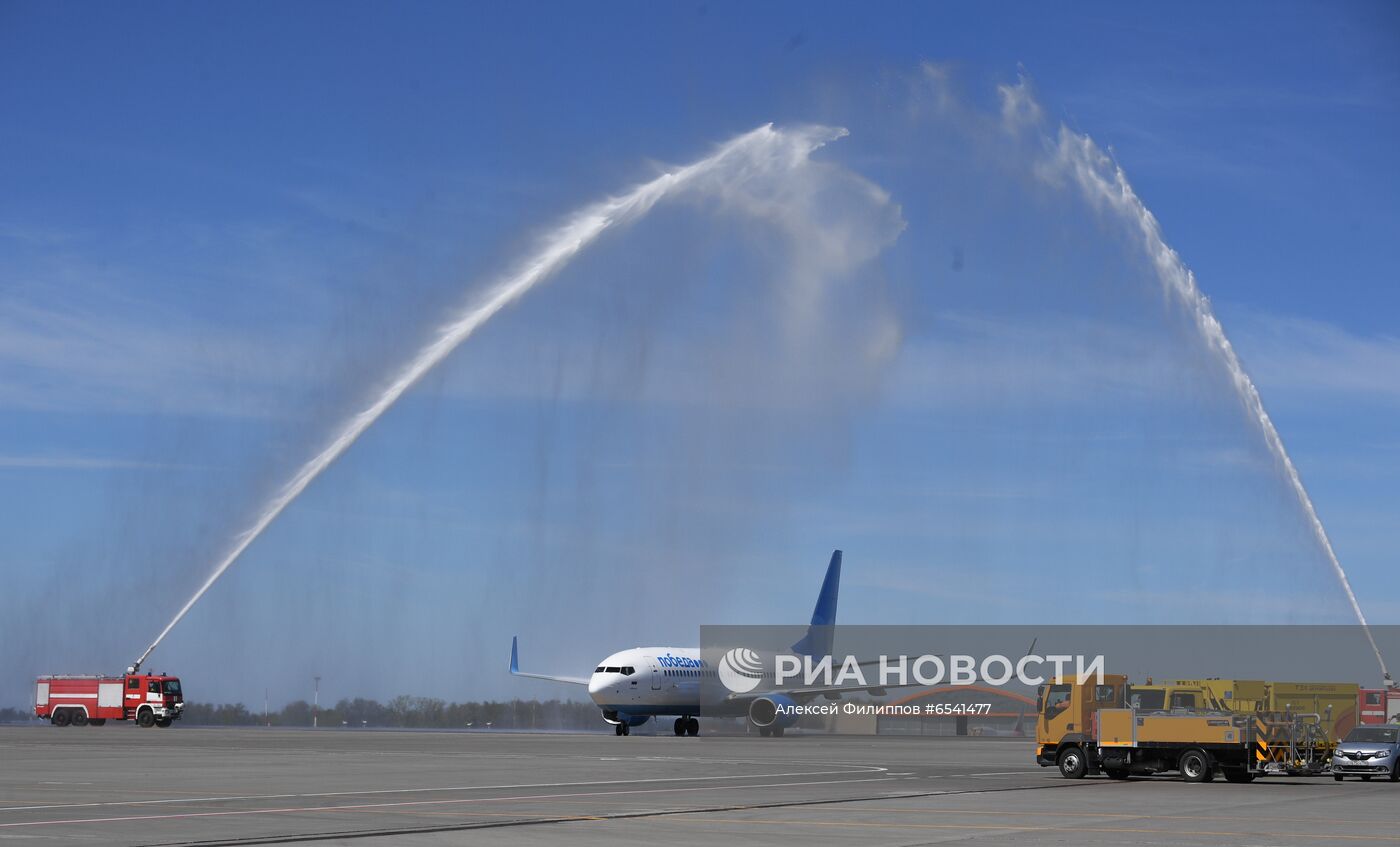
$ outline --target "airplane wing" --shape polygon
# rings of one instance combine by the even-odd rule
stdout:
[[[518,638],[513,636],[509,671],[513,675],[579,685],[589,685],[589,679],[580,677],[523,672],[519,670],[518,655]]]

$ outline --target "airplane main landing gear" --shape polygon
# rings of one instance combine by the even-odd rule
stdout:
[[[697,718],[684,716],[676,719],[674,723],[674,734],[679,737],[686,735],[693,737],[697,736],[699,732],[699,723]]]
[[[615,734],[618,736],[626,736],[630,734],[630,727],[625,723],[619,723],[615,725]]]

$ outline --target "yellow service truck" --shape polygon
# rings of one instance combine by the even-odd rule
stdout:
[[[1041,766],[1056,766],[1064,777],[1073,779],[1100,773],[1116,778],[1176,771],[1188,782],[1208,782],[1218,774],[1232,782],[1248,782],[1265,773],[1318,774],[1327,766],[1332,748],[1313,715],[1241,714],[1225,710],[1184,708],[1149,710],[1131,707],[1133,690],[1125,676],[1108,674],[1082,682],[1072,678],[1057,678],[1039,690],[1036,760]]]
[[[1331,742],[1341,741],[1357,723],[1359,686],[1354,683],[1285,682],[1208,678],[1192,680],[1176,680],[1132,686],[1129,706],[1144,711],[1169,711],[1175,709],[1228,711],[1238,714],[1280,714],[1317,715],[1318,722]]]

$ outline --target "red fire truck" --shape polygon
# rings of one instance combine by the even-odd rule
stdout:
[[[1358,719],[1359,724],[1382,724],[1400,721],[1400,686],[1392,686],[1376,689],[1364,689],[1359,690]]]
[[[109,720],[134,720],[141,727],[168,727],[181,716],[184,704],[179,678],[170,675],[132,672],[123,676],[109,677],[90,675],[55,675],[38,677],[36,684],[35,713],[39,718],[47,718],[54,726],[102,726]]]

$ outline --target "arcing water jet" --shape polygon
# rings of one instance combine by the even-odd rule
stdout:
[[[494,315],[565,265],[606,231],[639,219],[664,197],[690,188],[712,177],[731,183],[793,170],[805,164],[813,151],[847,133],[842,128],[814,127],[779,130],[768,124],[729,141],[704,159],[664,174],[623,194],[583,208],[542,239],[538,247],[518,267],[495,282],[480,301],[473,304],[444,326],[398,373],[374,401],[344,422],[321,451],[303,465],[263,507],[249,527],[236,536],[232,545],[203,582],[134,664],[137,669],[175,626],[256,539],[322,472],[331,465],[418,380],[446,357]]]
[[[1300,476],[1262,402],[1259,392],[1244,368],[1204,293],[1199,289],[1193,273],[1165,241],[1156,218],[1136,194],[1122,169],[1088,137],[1062,126],[1042,175],[1057,181],[1066,176],[1075,182],[1092,205],[1100,209],[1107,207],[1122,217],[1136,232],[1166,291],[1187,310],[1206,345],[1223,362],[1240,402],[1257,425],[1271,454],[1284,472],[1315,537],[1343,591],[1373,651],[1386,684],[1391,682],[1390,674],[1361,607]]]

